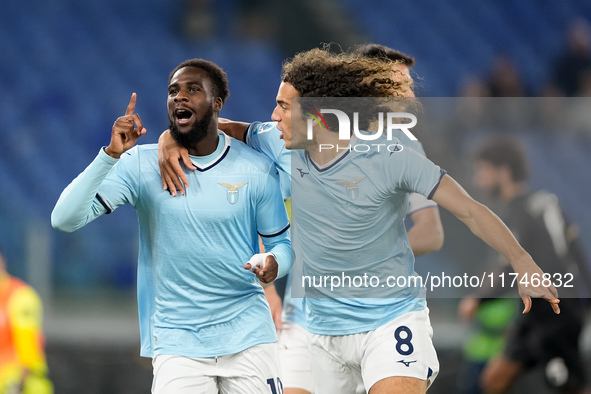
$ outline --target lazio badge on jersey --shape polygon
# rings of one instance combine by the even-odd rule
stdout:
[[[343,180],[337,181],[342,184],[346,185],[346,192],[348,197],[352,200],[356,200],[359,196],[359,189],[357,185],[360,181],[361,181],[366,178],[365,177],[361,177],[350,181],[351,180]]]
[[[238,183],[234,184],[226,183],[217,183],[222,186],[223,186],[228,189],[227,192],[227,199],[230,204],[235,204],[238,200],[239,196],[238,189],[248,184],[246,183]]]

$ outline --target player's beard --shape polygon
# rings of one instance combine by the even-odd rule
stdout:
[[[213,107],[209,107],[208,111],[203,115],[201,119],[196,120],[190,130],[184,133],[180,132],[173,120],[169,118],[169,127],[171,135],[178,144],[188,149],[195,147],[200,141],[204,139],[208,132],[213,116]]]

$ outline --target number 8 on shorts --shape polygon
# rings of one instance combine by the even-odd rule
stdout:
[[[400,355],[404,356],[408,356],[414,352],[414,348],[411,342],[412,338],[412,331],[406,326],[400,326],[395,330],[394,336],[397,342],[396,345],[396,349]]]

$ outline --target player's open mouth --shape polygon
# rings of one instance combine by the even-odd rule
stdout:
[[[193,116],[193,112],[185,108],[178,108],[174,110],[174,116],[178,124],[183,125],[188,124],[191,120]]]

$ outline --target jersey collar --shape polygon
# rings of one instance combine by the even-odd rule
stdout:
[[[334,158],[329,162],[321,166],[316,164],[309,155],[307,151],[305,152],[306,160],[313,166],[316,171],[320,172],[324,172],[329,170],[334,167],[344,159],[351,153],[351,149],[345,149],[341,152]],[[348,145],[349,147],[353,147],[357,142],[357,136],[353,135]]]
[[[219,140],[218,146],[215,152],[207,156],[202,157],[192,156],[190,154],[191,161],[198,171],[204,172],[214,167],[223,160],[228,153],[230,149],[231,143],[231,139],[227,135],[222,132],[218,130]]]

